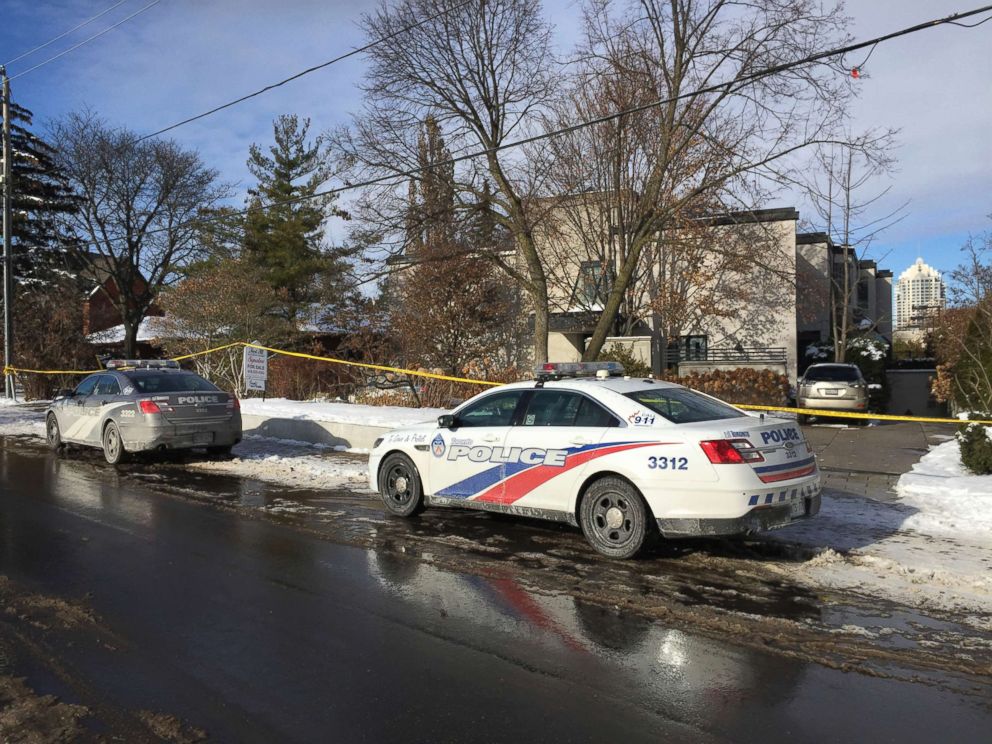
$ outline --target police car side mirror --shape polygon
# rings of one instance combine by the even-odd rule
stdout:
[[[438,424],[439,428],[450,429],[454,429],[456,424],[454,415],[449,414],[445,414],[438,417]]]

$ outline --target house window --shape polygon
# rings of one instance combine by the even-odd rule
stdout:
[[[689,335],[680,338],[680,358],[684,361],[706,361],[707,357],[707,336],[703,335]]]
[[[581,263],[580,271],[574,293],[574,304],[585,309],[602,304],[603,274],[602,265],[594,260]]]
[[[859,305],[865,308],[867,308],[869,297],[869,289],[866,281],[862,281],[858,283],[857,296],[857,300]]]

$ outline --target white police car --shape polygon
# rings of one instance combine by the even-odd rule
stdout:
[[[544,364],[534,381],[506,385],[486,391],[433,422],[398,429],[375,441],[369,460],[370,483],[393,515],[412,516],[427,506],[459,506],[563,521],[580,526],[591,545],[606,557],[627,558],[636,555],[655,528],[665,537],[729,535],[777,528],[816,515],[820,506],[820,477],[812,450],[794,421],[750,415],[712,397],[669,382],[625,377],[617,362]]]

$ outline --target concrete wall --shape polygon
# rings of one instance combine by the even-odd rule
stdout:
[[[887,370],[886,374],[890,389],[890,397],[887,412],[894,415],[908,415],[928,417],[944,417],[948,415],[947,406],[936,402],[930,395],[930,386],[937,373],[935,369],[922,369],[920,370]]]
[[[268,417],[248,414],[242,414],[243,434],[312,443],[358,449],[371,449],[375,439],[389,431],[391,427],[366,426],[357,424]]]

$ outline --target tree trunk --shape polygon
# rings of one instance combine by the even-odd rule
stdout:
[[[545,292],[543,298],[534,297],[534,365],[541,365],[548,362],[549,313],[547,296]]]
[[[583,361],[591,361],[596,359],[612,330],[624,297],[625,291],[631,284],[633,275],[640,259],[643,242],[639,237],[632,241],[616,279],[611,288],[599,320],[592,336],[582,357]]]
[[[124,357],[127,359],[134,359],[137,355],[137,337],[141,319],[136,320],[132,318],[126,317],[123,320],[125,334],[124,343]]]

